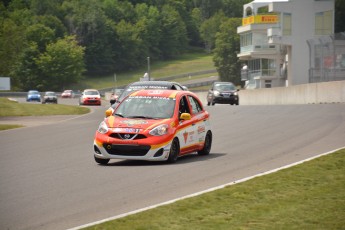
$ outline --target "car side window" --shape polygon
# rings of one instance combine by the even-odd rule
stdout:
[[[176,90],[183,90],[183,88],[178,85],[175,84],[174,87]]]
[[[196,114],[202,111],[202,107],[198,101],[193,97],[192,96],[188,96],[188,98],[192,108],[193,114]]]
[[[190,113],[190,111],[188,105],[187,100],[185,96],[183,96],[180,101],[179,104],[179,114],[186,113]]]

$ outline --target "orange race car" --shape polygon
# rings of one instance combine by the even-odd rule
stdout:
[[[110,159],[125,159],[175,162],[178,157],[189,153],[196,152],[200,155],[206,155],[210,153],[212,142],[212,135],[209,112],[205,111],[199,99],[194,93],[187,91],[165,90],[141,90],[133,93],[126,97],[114,111],[110,110],[106,110],[106,118],[100,124],[94,139],[94,158],[97,163],[102,164],[107,164]]]

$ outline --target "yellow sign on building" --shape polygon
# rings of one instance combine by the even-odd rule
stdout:
[[[242,26],[248,25],[251,24],[264,24],[277,23],[279,20],[277,15],[253,15],[242,19]]]

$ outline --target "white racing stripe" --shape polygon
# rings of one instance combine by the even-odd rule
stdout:
[[[76,230],[84,228],[103,223],[109,221],[117,219],[145,211],[158,207],[169,204],[188,198],[194,197],[206,193],[221,189],[226,187],[229,186],[247,181],[252,179],[258,177],[279,171],[283,169],[289,168],[320,157],[335,152],[344,148],[345,148],[345,145],[344,147],[333,150],[304,160],[300,161],[271,170],[261,173],[248,177],[235,181],[225,184],[211,188],[195,193],[168,201],[154,205],[139,209],[129,212],[115,216],[104,219],[83,225],[76,227],[68,229],[69,230]]]

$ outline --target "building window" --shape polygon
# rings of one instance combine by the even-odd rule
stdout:
[[[276,67],[275,60],[273,59],[254,59],[248,61],[248,75],[250,79],[253,79],[254,77],[267,76],[275,76],[276,74]]]
[[[291,23],[292,25],[291,20],[291,13],[283,13],[282,28],[283,26],[283,35],[291,35]]]
[[[272,86],[272,81],[270,80],[265,80],[265,88],[271,88]]]
[[[315,35],[328,35],[332,33],[333,23],[332,16],[333,11],[326,11],[324,12],[319,12],[315,14]]]
[[[262,65],[262,76],[274,76],[276,71],[275,60],[271,59],[261,59]]]
[[[243,33],[245,34],[241,34],[240,37],[240,45],[241,47],[250,46],[252,45],[252,33]]]

